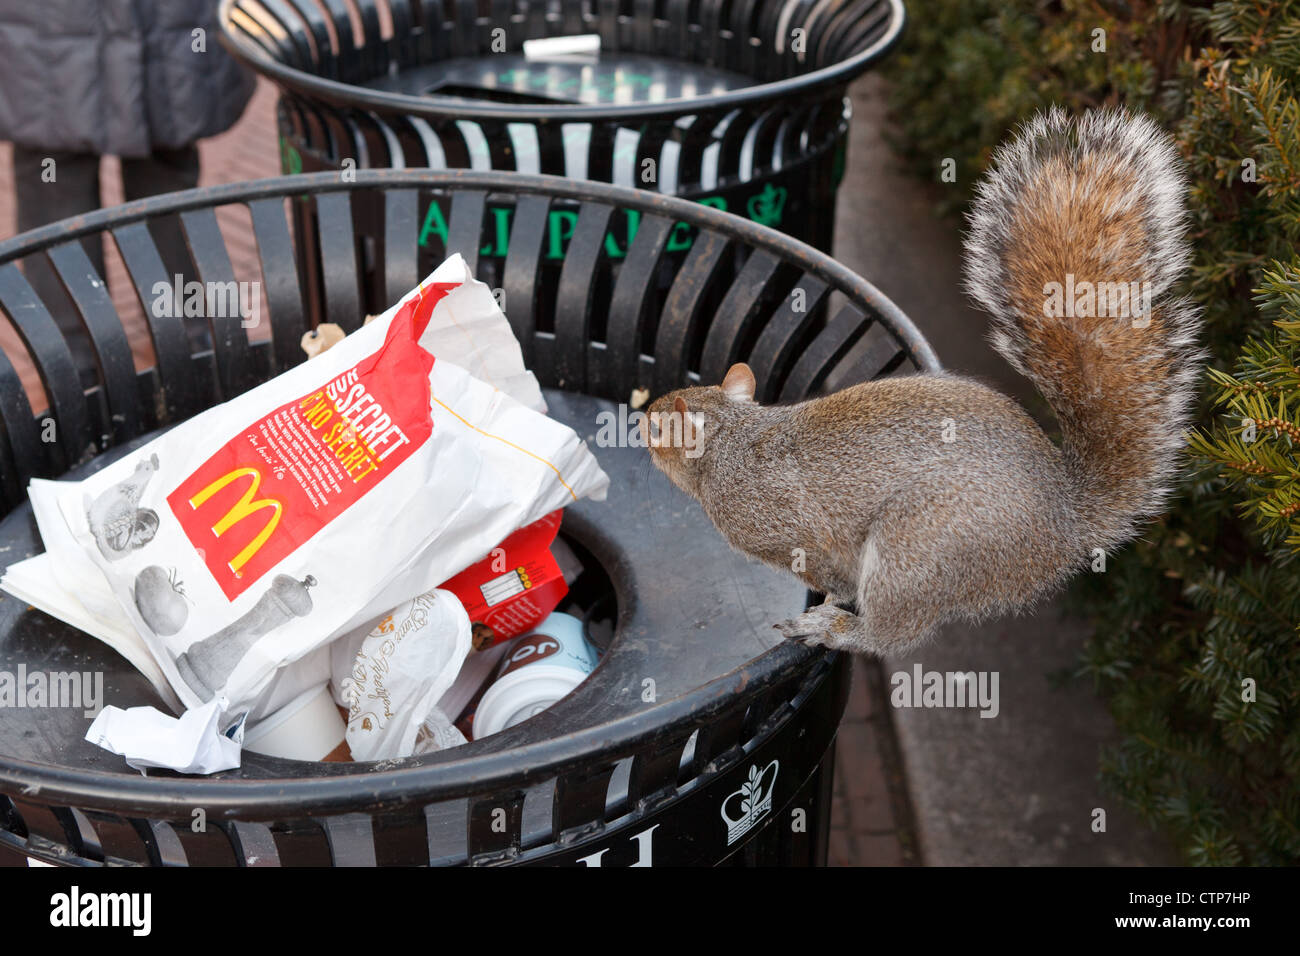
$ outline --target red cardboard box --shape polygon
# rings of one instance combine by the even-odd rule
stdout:
[[[480,649],[528,632],[548,616],[567,593],[568,588],[560,569],[549,549],[560,527],[563,510],[558,510],[514,532],[486,557],[448,580],[441,587],[454,593],[462,602],[474,627],[474,647]]]

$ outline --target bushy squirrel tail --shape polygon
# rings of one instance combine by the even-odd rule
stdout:
[[[1195,345],[1200,315],[1190,303],[1169,291],[1188,263],[1181,163],[1170,138],[1151,120],[1116,109],[1096,110],[1076,119],[1055,108],[1037,115],[995,153],[992,170],[977,189],[967,240],[967,289],[993,316],[992,343],[1016,369],[1033,381],[1057,413],[1063,433],[1062,451],[1086,548],[1108,548],[1130,538],[1140,520],[1160,514],[1178,464],[1202,355]]]

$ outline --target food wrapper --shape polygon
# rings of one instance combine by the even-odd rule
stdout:
[[[558,563],[550,550],[562,520],[562,511],[556,511],[511,534],[486,557],[465,569],[441,586],[459,598],[472,622],[475,649],[479,650],[529,631],[549,615],[567,593],[568,587]]]
[[[117,604],[182,704],[191,709],[217,700],[222,729],[253,711],[280,669],[457,573],[515,530],[585,495],[602,499],[609,480],[573,430],[538,413],[542,399],[489,289],[472,279],[462,259],[455,255],[393,308],[314,359],[193,418],[83,482],[57,482],[57,507],[73,542],[100,572]],[[460,358],[475,374],[448,358]]]
[[[340,638],[331,647],[336,697],[348,710],[346,739],[354,761],[402,758],[417,754],[417,740],[423,745],[419,753],[465,742],[446,717],[435,710],[440,699],[455,681],[471,647],[470,621],[458,598],[448,591],[436,589],[401,604],[369,630]]]

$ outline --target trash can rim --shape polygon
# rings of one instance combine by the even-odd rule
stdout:
[[[237,0],[222,0],[218,12],[221,43],[235,58],[289,90],[337,105],[387,112],[398,112],[419,117],[561,122],[630,119],[674,114],[683,115],[806,94],[839,83],[847,83],[889,52],[899,40],[907,22],[903,0],[884,0],[891,9],[888,30],[866,49],[839,62],[811,72],[719,94],[635,104],[505,105],[482,100],[464,104],[434,100],[424,96],[380,91],[318,76],[284,64],[256,46],[246,45],[228,29],[230,9]]]
[[[937,372],[942,368],[936,353],[905,313],[871,282],[809,245],[749,219],[682,198],[599,182],[548,175],[495,171],[408,169],[356,169],[348,182],[335,172],[309,173],[203,187],[139,200],[74,217],[0,241],[0,265],[61,243],[156,216],[233,203],[301,194],[352,191],[371,187],[454,188],[514,194],[527,193],[635,209],[726,234],[755,247],[764,248],[800,262],[805,269],[869,305],[899,339],[912,362],[922,371]]]

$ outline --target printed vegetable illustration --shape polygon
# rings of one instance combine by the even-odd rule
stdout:
[[[134,596],[136,606],[147,625],[156,633],[163,636],[170,636],[180,631],[184,626],[188,617],[188,605],[181,582],[177,579],[175,568],[170,571],[160,566],[149,566],[141,571],[134,582]]]

